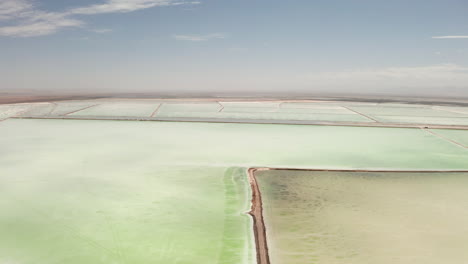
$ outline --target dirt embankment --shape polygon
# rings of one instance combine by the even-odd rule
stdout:
[[[260,191],[255,177],[255,173],[258,169],[252,168],[248,170],[249,180],[252,191],[252,202],[251,211],[248,213],[252,216],[254,223],[254,231],[256,248],[257,256],[257,264],[270,264],[268,249],[266,234],[266,230],[264,222],[263,215],[262,200]]]

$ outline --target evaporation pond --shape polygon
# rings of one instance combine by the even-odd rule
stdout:
[[[402,263],[415,264],[468,263],[468,173],[417,173],[325,172],[273,170],[256,172],[256,176],[262,193],[264,216],[271,263],[306,263],[329,264],[374,263],[385,264]]]

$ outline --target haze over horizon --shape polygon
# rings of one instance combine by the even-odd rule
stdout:
[[[283,93],[380,94],[402,96],[468,97],[468,2],[461,0],[370,1],[366,0],[339,1],[335,0],[306,1],[254,0],[203,0],[197,1],[167,0],[0,0],[0,69],[1,75],[0,90],[16,91],[25,90],[71,92],[139,93],[143,92],[164,93]]]

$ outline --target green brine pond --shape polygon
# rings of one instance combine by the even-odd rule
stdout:
[[[257,263],[252,218],[247,213],[250,208],[251,191],[246,172],[251,167],[338,169],[468,170],[468,153],[466,149],[420,129],[248,124],[27,119],[7,119],[0,122],[0,263],[39,264],[62,263],[74,264],[93,263],[133,264],[142,263]],[[265,215],[272,263],[465,263],[468,258],[463,248],[468,244],[466,230],[467,225],[466,174],[376,174],[300,173],[294,174],[277,171],[258,175],[265,198]],[[442,132],[448,137],[462,137],[463,135]]]

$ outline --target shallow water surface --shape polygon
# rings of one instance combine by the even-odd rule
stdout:
[[[419,264],[464,263],[468,262],[468,191],[468,173],[365,173],[329,172],[266,171],[257,172],[257,177],[262,193],[265,220],[271,263],[311,263],[326,264],[377,263],[383,264],[398,263]]]

